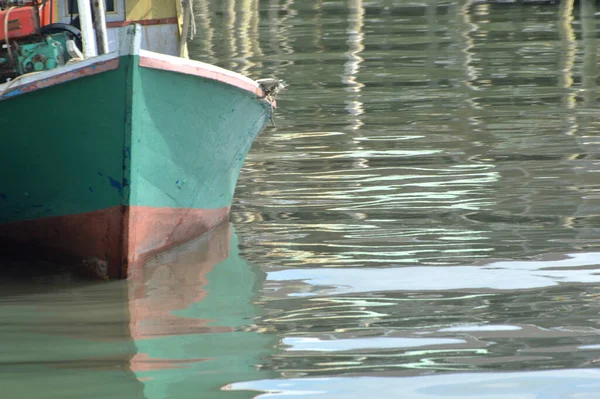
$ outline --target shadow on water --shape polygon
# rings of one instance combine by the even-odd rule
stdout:
[[[0,383],[3,397],[35,398],[42,397],[52,398],[113,397],[116,393],[131,398],[143,398],[142,385],[129,369],[129,361],[135,350],[127,325],[129,318],[127,287],[126,281],[108,282],[88,281],[50,264],[30,262],[25,264],[12,260],[2,260],[2,274],[0,278]]]

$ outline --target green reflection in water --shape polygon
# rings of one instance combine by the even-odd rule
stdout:
[[[51,283],[42,279],[33,282],[3,277],[0,287],[0,389],[2,398],[100,398],[113,397],[144,398],[143,387],[129,368],[129,360],[136,351],[128,331],[127,291],[125,282],[94,284],[78,282]]]
[[[78,282],[48,283],[58,276],[50,276],[49,280],[0,282],[0,384],[3,398],[145,398],[149,399],[186,398],[251,398],[256,394],[249,391],[227,391],[222,388],[235,382],[275,377],[273,372],[263,371],[261,365],[273,350],[277,339],[252,323],[262,314],[253,301],[266,276],[239,256],[238,239],[231,225],[226,223],[210,234],[155,258],[126,281],[103,283]]]
[[[196,398],[200,397],[249,398],[255,395],[251,392],[228,392],[221,389],[232,382],[254,380],[274,373],[262,372],[260,366],[273,349],[276,342],[273,336],[259,332],[252,324],[254,319],[260,316],[260,309],[252,302],[265,276],[238,255],[238,239],[231,226],[222,226],[209,237],[165,255],[143,269],[143,277],[139,276],[132,284],[133,297],[131,302],[132,330],[138,352],[132,360],[132,367],[138,379],[143,382],[147,399],[164,398]],[[135,296],[143,290],[143,295]]]

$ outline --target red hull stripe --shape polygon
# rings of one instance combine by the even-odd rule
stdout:
[[[127,260],[130,267],[129,272],[131,272],[148,258],[155,254],[199,236],[215,228],[227,219],[229,212],[229,207],[214,209],[157,208],[143,206],[130,206],[128,210],[128,223],[126,227],[128,234],[128,244],[124,249],[123,257],[127,256]]]
[[[156,208],[140,206],[123,207],[116,206],[111,208],[80,214],[46,218],[0,225],[0,248],[9,249],[15,245],[33,254],[52,261],[66,262],[98,276],[112,278],[121,278],[126,276],[155,254],[202,235],[218,226],[227,219],[229,208],[203,209]]]

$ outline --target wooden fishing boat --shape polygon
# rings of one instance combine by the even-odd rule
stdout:
[[[206,233],[226,220],[241,167],[254,140],[271,119],[275,101],[272,97],[279,83],[272,80],[270,87],[234,72],[187,58],[187,32],[193,24],[190,2],[177,0],[110,0],[106,2],[83,0],[42,0],[24,5],[22,0],[0,1],[0,40],[8,45],[0,49],[0,130],[2,138],[0,149],[0,247],[24,249],[30,253],[71,264],[105,278],[124,278],[148,256]]]

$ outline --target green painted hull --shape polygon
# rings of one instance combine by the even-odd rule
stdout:
[[[111,277],[125,277],[128,266],[142,256],[192,238],[220,224],[228,213],[241,167],[253,141],[270,120],[272,109],[270,103],[251,92],[221,81],[192,74],[194,68],[168,65],[170,69],[160,67],[166,61],[136,52],[102,60],[86,69],[63,74],[61,83],[38,83],[0,95],[0,121],[4,142],[0,149],[0,235],[3,243],[31,244],[42,252],[48,249],[80,262],[94,263],[94,273]]]
[[[87,212],[122,204],[126,200],[120,188],[124,178],[124,152],[126,136],[125,122],[126,98],[126,69],[131,60],[125,58],[117,70],[109,71],[4,100],[0,104],[0,122],[3,144],[0,148],[0,223],[6,223]]]
[[[134,90],[133,113],[138,118],[131,137],[132,160],[131,165],[131,204],[158,207],[162,206],[200,208],[220,208],[231,204],[240,169],[255,138],[268,122],[271,114],[270,106],[233,87],[195,77],[157,70],[138,68]]]

